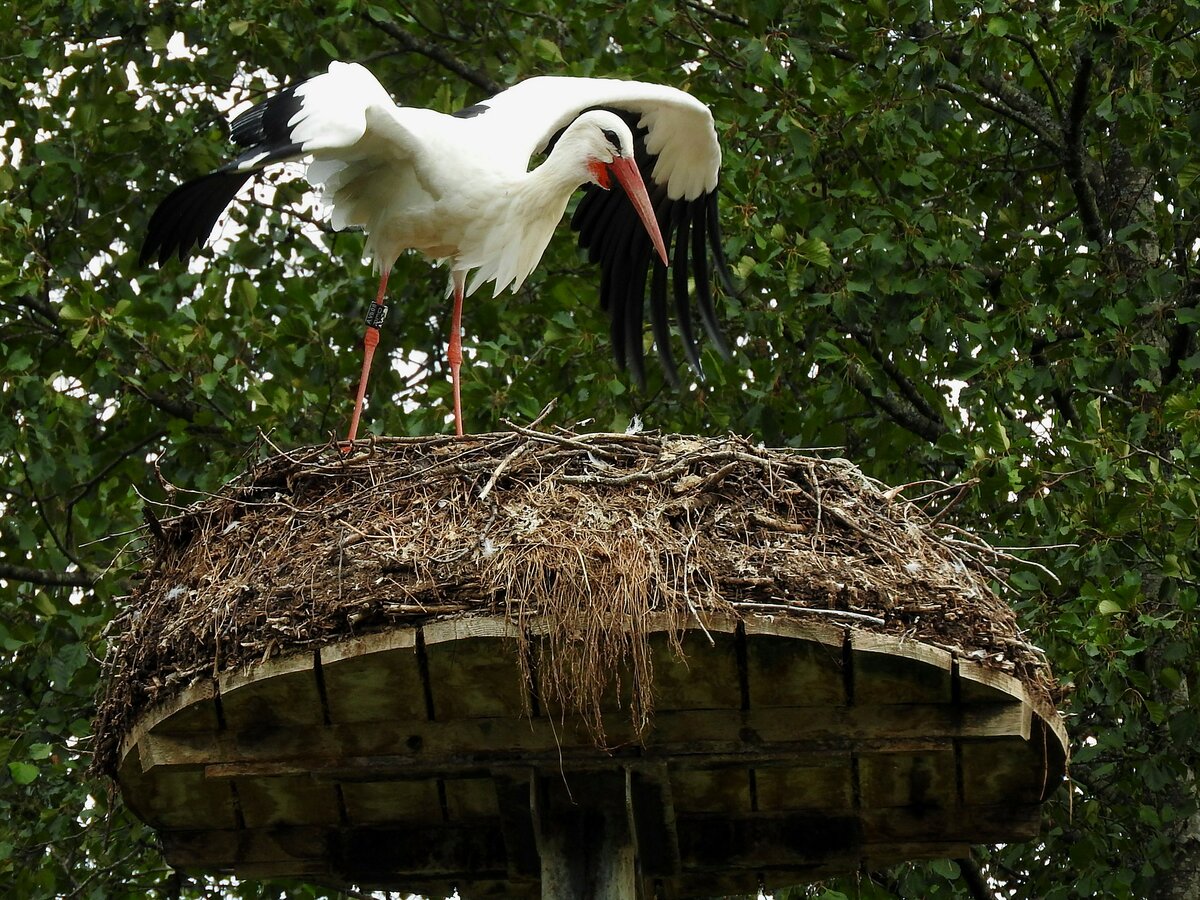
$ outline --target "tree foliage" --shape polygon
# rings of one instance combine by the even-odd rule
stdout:
[[[317,888],[185,879],[164,867],[151,835],[83,772],[104,627],[125,588],[144,501],[168,499],[167,483],[205,492],[236,471],[264,431],[280,446],[321,441],[342,429],[357,371],[361,313],[374,290],[359,235],[330,233],[294,173],[255,187],[200,263],[139,271],[134,262],[150,208],[175,182],[215,167],[225,151],[227,111],[280,83],[322,71],[331,58],[365,61],[402,102],[450,111],[531,74],[621,75],[678,84],[712,105],[726,154],[721,184],[725,246],[744,291],[721,302],[736,359],[706,354],[707,381],[681,396],[655,379],[639,391],[612,364],[594,274],[563,229],[521,292],[468,303],[464,400],[470,429],[485,431],[559,399],[556,421],[622,429],[633,414],[664,431],[748,434],[772,445],[832,447],[890,483],[947,482],[962,488],[929,501],[953,522],[1042,565],[1014,568],[1008,595],[1070,689],[1071,781],[1047,806],[1042,841],[978,850],[972,859],[865,873],[794,896],[1188,897],[1200,892],[1200,818],[1193,778],[1197,763],[1197,554],[1200,178],[1199,4],[1194,0],[799,2],[540,0],[517,7],[491,2],[102,4],[89,0],[29,0],[0,9],[0,593],[0,891],[6,896],[320,896]],[[395,267],[384,347],[397,365],[377,366],[366,424],[374,432],[420,434],[445,430],[450,392],[443,356],[445,272],[406,256]]]

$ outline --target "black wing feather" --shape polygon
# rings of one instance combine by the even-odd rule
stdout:
[[[713,254],[714,268],[725,291],[731,295],[737,295],[739,291],[734,284],[722,243],[722,235],[719,222],[717,193],[714,191],[707,195],[707,214],[706,219],[709,236],[709,242]]]
[[[693,272],[695,283],[698,311],[706,333],[723,357],[729,359],[730,355],[719,326],[713,304],[706,249],[706,213],[705,204],[696,204],[692,209],[693,228],[692,237]]]
[[[688,262],[689,244],[688,238],[691,221],[686,205],[680,204],[675,210],[674,254],[672,259],[673,289],[677,318],[684,351],[694,372],[702,376],[702,371],[699,353],[692,324],[689,297],[689,266]]]
[[[621,370],[628,367],[635,384],[644,385],[642,336],[647,297],[647,275],[651,275],[648,295],[650,324],[656,350],[667,381],[678,388],[680,382],[671,350],[666,268],[653,252],[651,241],[619,183],[607,191],[589,183],[570,223],[579,234],[579,246],[587,251],[588,258],[601,266],[600,306],[609,316],[614,359]],[[639,116],[619,109],[608,109],[626,122],[634,136],[635,155],[671,258],[671,288],[675,302],[675,322],[688,363],[698,377],[704,377],[692,319],[697,316],[714,347],[725,359],[731,356],[720,328],[713,300],[713,286],[708,267],[709,251],[721,287],[730,294],[736,293],[720,243],[716,190],[691,200],[669,199],[665,188],[650,177],[657,158],[646,150],[647,130],[638,126]],[[694,308],[690,294],[693,279],[696,293]]]
[[[296,94],[296,85],[284,89],[235,118],[231,124],[231,140],[237,145],[246,148],[237,158],[212,172],[178,186],[159,203],[147,226],[146,237],[139,258],[139,266],[156,260],[160,265],[176,255],[181,261],[206,242],[218,220],[246,181],[269,164],[302,157],[301,145],[291,140],[291,119],[301,110],[301,100]]]
[[[182,262],[193,248],[201,246],[207,239],[221,214],[253,172],[226,172],[218,171],[188,182],[174,189],[158,206],[149,221],[145,240],[139,258],[139,266],[155,260],[161,265],[176,254]]]
[[[632,236],[629,243],[629,251],[632,261],[623,303],[626,321],[625,329],[626,355],[633,381],[641,389],[645,388],[645,379],[643,338],[645,282],[649,269],[652,247],[649,240],[639,241]],[[631,235],[636,235],[640,222],[629,224]]]
[[[676,364],[671,350],[667,301],[667,267],[654,264],[651,275],[650,300],[650,317],[653,336],[661,367],[666,378],[675,390],[681,390],[682,386],[676,370]]]

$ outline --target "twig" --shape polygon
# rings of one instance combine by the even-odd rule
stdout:
[[[72,572],[40,569],[0,562],[0,579],[22,582],[44,586],[78,587],[89,588],[96,582],[96,576],[88,569]]]
[[[794,613],[803,613],[833,617],[843,617],[861,621],[865,621],[882,626],[886,624],[884,619],[866,614],[840,610],[796,606],[784,603],[769,603],[753,601],[734,601],[733,606],[784,610]]]
[[[1032,567],[1042,572],[1056,584],[1061,585],[1061,580],[1048,568],[1044,565],[1009,554],[980,540],[964,540],[947,536],[942,538],[946,543],[969,548],[976,552],[984,552],[997,558]]]
[[[517,425],[506,419],[504,421],[518,433],[535,440],[557,444],[579,450],[585,451],[612,461],[616,461],[616,456],[610,452],[599,447],[579,440],[545,432],[539,432],[532,429]]]
[[[503,471],[522,453],[529,447],[528,442],[518,443],[518,444],[501,462],[496,468],[486,484],[480,492],[479,497],[480,500],[485,500],[494,487]]]
[[[1032,41],[1018,35],[1008,34],[1008,39],[1025,48],[1047,87],[1052,104],[1060,118],[1064,115],[1061,103],[1061,97],[1053,79],[1043,63]]]
[[[393,38],[403,49],[416,52],[427,57],[490,95],[497,94],[502,90],[502,86],[482,71],[469,66],[441,46],[413,35],[391,22],[378,20],[367,11],[361,14],[367,22]]]

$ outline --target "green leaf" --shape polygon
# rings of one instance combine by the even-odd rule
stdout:
[[[563,59],[561,51],[555,43],[543,37],[539,37],[534,40],[534,50],[537,56],[545,61],[561,63]]]
[[[816,238],[807,238],[797,242],[795,248],[798,255],[802,258],[822,268],[829,268],[832,264],[832,256],[829,246],[823,241]]]
[[[160,53],[166,50],[170,35],[165,27],[161,25],[152,25],[146,32],[146,38],[147,46],[152,50]]]
[[[1110,599],[1104,599],[1099,602],[1098,606],[1098,610],[1101,615],[1114,615],[1125,611],[1119,603]]]
[[[25,372],[32,365],[33,359],[29,352],[25,348],[19,347],[10,351],[6,360],[6,367],[13,372]]]
[[[252,23],[250,21],[242,19],[236,19],[229,22],[228,29],[231,34],[236,37],[241,37],[246,33]]]
[[[1194,159],[1187,160],[1180,170],[1177,176],[1177,180],[1182,190],[1189,190],[1200,176],[1200,159]]]
[[[45,616],[53,616],[57,614],[58,610],[51,598],[45,592],[38,592],[33,599],[33,604],[40,613]]]
[[[38,768],[30,763],[22,762],[9,762],[8,767],[10,775],[15,783],[19,785],[28,785],[38,778],[40,772]]]
[[[961,869],[956,861],[949,859],[939,859],[931,861],[930,866],[933,871],[945,879],[952,881],[957,881],[961,876]]]

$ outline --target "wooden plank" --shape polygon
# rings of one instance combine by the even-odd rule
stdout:
[[[525,685],[518,661],[519,648],[515,630],[500,619],[480,619],[450,620],[426,626],[423,630],[430,690],[435,718],[440,721],[464,718],[520,717],[527,709]]]
[[[1009,800],[1015,803],[1035,803],[1057,786],[1061,778],[1061,771],[1054,760],[1048,760],[1044,754],[1045,749],[1039,742],[1008,739],[991,741],[963,740],[960,748],[963,770],[963,799],[965,804],[976,805],[996,804]]]
[[[493,822],[442,823],[434,827],[361,827],[333,830],[328,833],[328,851],[334,868],[349,883],[383,883],[402,890],[416,880],[411,876],[455,882],[468,882],[475,880],[497,881],[506,878],[507,860],[502,834]]]
[[[853,771],[849,753],[831,757],[825,765],[760,767],[755,770],[758,809],[769,812],[789,810],[846,809],[853,805]]]
[[[755,866],[766,868],[781,865],[817,865],[834,856],[855,857],[854,851],[861,843],[861,829],[854,811],[818,811],[810,813],[756,814],[752,816],[732,816],[721,814],[679,814],[677,819],[681,858],[684,869],[719,869],[727,867]]]
[[[1040,833],[1041,813],[1039,806],[1014,802],[993,805],[914,809],[905,807],[869,809],[865,807],[861,812],[864,842],[869,851],[871,844],[924,841],[953,841],[973,844],[1010,842],[1035,838]]]
[[[851,633],[853,696],[854,704],[882,704],[949,703],[952,699],[952,656],[949,652],[911,640],[853,629]]]
[[[847,628],[817,616],[767,615],[759,613],[747,615],[743,622],[747,637],[770,636],[822,644],[830,648],[840,650],[847,637]]]
[[[313,652],[306,651],[269,660],[246,671],[240,670],[223,674],[218,681],[221,707],[226,728],[230,731],[252,735],[270,728],[287,725],[320,725],[324,720],[324,710],[313,669],[315,657]]]
[[[227,829],[220,827],[197,830],[182,830],[168,829],[160,832],[165,857],[173,866],[187,868],[236,870],[242,872],[254,865],[295,865],[297,874],[317,862],[328,870],[326,848],[330,833],[329,829],[314,826],[278,827],[255,829]]]
[[[425,695],[416,652],[417,630],[405,628],[391,630],[340,642],[320,649],[321,668],[331,721],[336,723],[371,722],[422,719],[426,717]]]
[[[160,768],[148,774],[143,772],[137,746],[124,759],[118,777],[125,803],[138,817],[159,827],[172,828],[233,827],[236,823],[232,796],[228,782],[215,782],[207,780],[200,769],[174,769]]]
[[[651,767],[630,770],[631,809],[636,837],[640,872],[644,875],[657,878],[676,877],[680,871],[680,858],[677,836],[673,790],[669,769],[665,764]]]
[[[719,631],[710,632],[712,640],[697,628],[681,634],[682,656],[677,655],[668,636],[662,633],[652,635],[649,640],[653,670],[655,705],[657,711],[684,709],[738,709],[741,704],[741,696],[736,635]]]
[[[448,619],[428,624],[422,628],[424,642],[427,647],[443,643],[475,638],[487,639],[487,638],[516,641],[520,636],[520,630],[503,617],[495,616]]]
[[[1013,676],[991,667],[969,660],[958,658],[959,692],[961,702],[967,704],[1001,702],[1010,702],[1014,699],[1028,703],[1029,695],[1023,683]]]
[[[499,817],[499,806],[495,787],[492,778],[487,778],[446,778],[444,784],[447,813],[451,821],[459,821]]]
[[[722,812],[732,816],[751,812],[751,804],[749,774],[745,766],[707,770],[697,769],[672,769],[670,773],[671,790],[676,811],[689,813]]]
[[[437,781],[435,777],[419,780],[361,783],[341,781],[340,786],[350,826],[365,826],[378,824],[419,823],[428,828],[440,821],[441,815]]]
[[[698,611],[699,615],[686,618],[683,623],[686,628],[699,630],[702,634],[706,632],[715,637],[718,633],[727,634],[735,634],[742,621],[741,617],[725,613],[709,611]],[[652,630],[659,630],[668,628],[675,619],[674,614],[669,617],[665,614],[657,613],[651,615]]]
[[[142,768],[262,764],[261,775],[369,767],[374,757],[383,768],[452,772],[509,762],[525,764],[587,762],[595,764],[631,756],[681,761],[728,755],[754,761],[822,751],[897,752],[944,747],[957,737],[1020,736],[1028,718],[1019,705],[960,711],[951,706],[890,706],[760,710],[689,710],[660,712],[642,747],[637,746],[628,724],[609,735],[629,742],[624,750],[598,751],[586,735],[543,719],[481,719],[452,722],[378,723],[367,725],[336,725],[319,728],[275,728],[250,737],[228,733],[146,736],[140,746]],[[221,771],[209,768],[211,778],[247,773],[251,770]]]
[[[315,781],[308,775],[266,778],[239,778],[234,780],[245,825],[251,829],[277,825],[334,825],[339,823],[339,806],[335,790],[332,785]]]
[[[955,755],[952,749],[940,752],[918,753],[865,754],[858,758],[861,803],[863,808],[889,808],[896,807],[939,808],[954,807],[958,804]]]
[[[832,644],[824,640],[801,640],[791,636],[783,637],[760,631],[752,636],[747,626],[747,673],[751,708],[811,707],[820,705],[843,706],[847,704],[841,642]]]
[[[532,811],[532,787],[535,775],[532,769],[526,769],[498,772],[493,778],[499,810],[500,825],[507,853],[509,878],[526,878],[538,879],[540,875],[540,862],[537,851]]]
[[[203,679],[174,696],[153,706],[142,714],[122,739],[118,758],[123,759],[144,735],[152,731],[158,733],[192,733],[218,730],[219,723],[215,701],[216,685],[212,679]]]
[[[875,867],[906,860],[961,856],[972,842],[992,843],[1035,836],[1040,820],[1038,807],[1006,804],[982,808],[914,811],[910,809],[866,810],[860,822],[854,810],[835,810],[813,814],[682,815],[678,818],[681,852],[680,873],[661,879],[667,895],[684,896],[757,890],[760,878],[768,889],[800,883],[807,878],[855,870],[863,863]],[[171,864],[186,868],[233,871],[246,878],[248,872],[270,872],[277,876],[329,872],[366,889],[421,890],[439,897],[442,885],[456,885],[463,896],[487,896],[508,884],[512,896],[535,896],[536,883],[530,878],[505,874],[507,847],[495,823],[481,822],[470,825],[435,827],[348,828],[282,827],[163,832],[164,855]]]

